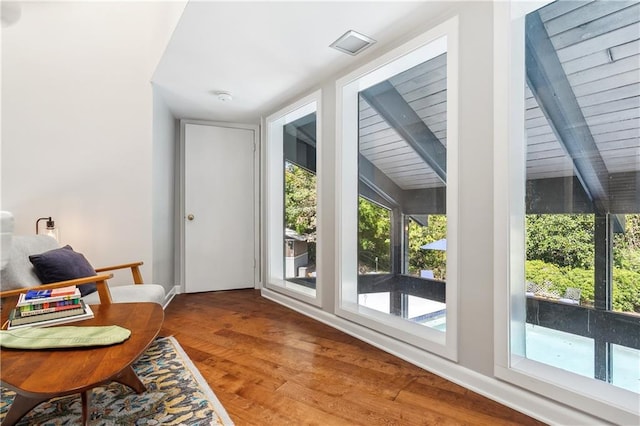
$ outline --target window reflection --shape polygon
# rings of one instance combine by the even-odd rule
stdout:
[[[283,126],[284,173],[284,276],[286,281],[315,290],[316,264],[316,254],[317,192],[316,169],[316,114],[312,113]]]
[[[527,139],[526,176],[526,324],[526,357],[546,364],[638,392],[638,386],[620,376],[637,373],[640,327],[640,169],[640,125],[637,119],[640,109],[638,62],[640,49],[631,46],[637,39],[637,30],[629,31],[640,22],[637,10],[622,2],[613,5],[605,17],[599,10],[599,2],[555,2],[527,15],[525,35],[526,65],[526,102],[525,121]]]
[[[446,112],[447,72],[446,53],[442,53],[359,93],[359,145],[358,300],[360,305],[439,330],[444,331],[446,314],[445,294],[446,284]]]

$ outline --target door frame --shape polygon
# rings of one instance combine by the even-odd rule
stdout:
[[[176,280],[179,284],[179,293],[185,293],[185,222],[186,218],[185,201],[185,193],[186,185],[185,170],[186,150],[185,131],[186,125],[191,124],[225,128],[248,130],[253,132],[254,138],[254,152],[253,156],[254,174],[253,184],[254,192],[254,289],[261,289],[261,273],[262,269],[261,252],[260,203],[260,152],[261,148],[260,125],[187,119],[180,119],[180,134],[178,150],[178,169],[176,189],[179,195],[179,207],[176,219],[177,223],[176,229],[178,234],[176,237],[179,242],[177,249],[177,261]]]

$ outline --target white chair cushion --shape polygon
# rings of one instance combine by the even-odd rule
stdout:
[[[116,286],[110,285],[109,289],[114,303],[154,302],[163,305],[165,297],[165,290],[161,285],[151,284],[141,284],[139,285],[130,285]],[[100,304],[98,292],[95,292],[83,297],[84,302],[87,304]]]
[[[34,268],[29,259],[29,255],[39,254],[59,247],[58,243],[54,238],[43,235],[36,235],[22,236],[18,235],[13,237],[10,252],[10,259],[8,263],[1,273],[1,287],[3,291],[42,285],[35,272]]]
[[[14,220],[13,215],[9,212],[4,211],[0,211],[0,259],[1,257],[0,269],[4,269],[10,259],[10,255],[11,243],[13,233],[14,225]]]

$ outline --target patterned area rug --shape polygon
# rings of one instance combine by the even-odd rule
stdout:
[[[187,355],[173,337],[157,339],[137,362],[133,364],[133,368],[147,388],[147,392],[139,395],[127,387],[118,383],[113,383],[107,386],[94,388],[90,408],[90,418],[89,422],[90,426],[105,425],[233,425],[233,423],[213,392]],[[18,425],[75,425],[81,423],[81,396],[77,394],[52,399],[39,405],[21,419]],[[0,388],[0,422],[4,419],[15,394],[5,388]]]

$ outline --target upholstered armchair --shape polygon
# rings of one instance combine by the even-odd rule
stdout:
[[[55,239],[44,235],[11,235],[12,219],[2,213],[2,262],[3,266],[0,277],[0,298],[15,296],[30,288],[49,289],[75,285],[79,288],[86,304],[136,302],[155,302],[163,305],[165,301],[165,291],[162,286],[153,284],[144,284],[139,268],[142,262],[128,263],[107,267],[93,268],[82,254],[75,252],[70,246],[60,247]],[[132,276],[133,285],[108,286],[107,281],[114,276],[111,272],[119,269],[130,269]]]

